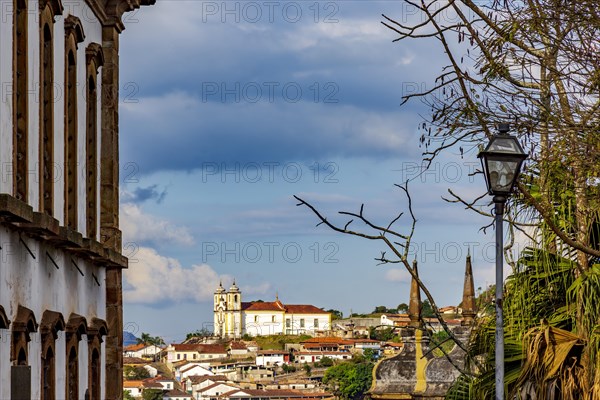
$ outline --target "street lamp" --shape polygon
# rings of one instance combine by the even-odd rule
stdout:
[[[495,352],[495,380],[496,400],[504,400],[504,351],[503,308],[503,223],[504,205],[511,192],[520,172],[521,166],[527,155],[516,138],[508,134],[509,124],[499,124],[498,128],[499,134],[493,136],[485,150],[481,151],[478,156],[481,160],[489,195],[494,195],[493,200],[495,204],[496,246],[496,294],[495,307],[496,311]]]

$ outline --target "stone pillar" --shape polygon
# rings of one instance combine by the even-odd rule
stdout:
[[[408,312],[410,321],[410,326],[417,328],[421,326],[421,311],[422,307],[420,295],[420,288],[414,276],[411,281],[409,308]],[[418,276],[417,260],[413,260],[413,270],[416,276]]]
[[[119,28],[115,25],[103,26],[103,47],[105,62],[102,70],[101,137],[101,161],[100,228],[101,242],[107,247],[120,253],[122,248],[121,235],[119,228],[119,184],[118,131],[119,81]],[[122,398],[122,381],[123,320],[122,311],[122,271],[118,268],[111,268],[106,270],[106,320],[108,328],[108,334],[106,338],[106,357],[105,392],[107,400],[118,400]]]
[[[463,326],[468,326],[473,324],[476,313],[476,307],[474,285],[470,252],[469,250],[466,260],[466,266],[463,291],[462,306]]]

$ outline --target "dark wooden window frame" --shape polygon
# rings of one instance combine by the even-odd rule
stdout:
[[[93,239],[97,239],[98,225],[98,203],[97,199],[99,179],[98,178],[98,135],[99,131],[97,122],[98,118],[98,75],[99,69],[104,63],[104,57],[101,46],[97,43],[90,43],[86,50],[86,73],[87,77],[86,82],[86,189],[86,229],[87,237]]]
[[[77,56],[78,44],[84,41],[85,36],[81,22],[77,17],[70,15],[64,20],[65,32],[65,83],[64,87],[65,111],[65,153],[63,174],[64,184],[64,225],[73,230],[78,231],[78,200],[77,196],[78,178],[78,168],[77,161],[78,147],[77,90]]]
[[[28,127],[29,121],[28,107],[29,99],[28,62],[28,0],[13,0],[13,91],[12,96],[13,106],[13,194],[19,200],[28,202],[28,157],[29,131]]]
[[[102,356],[101,345],[103,341],[103,337],[108,334],[108,328],[105,321],[97,318],[92,318],[92,322],[87,331],[88,347],[88,400],[101,400],[101,388],[102,362],[101,364]]]
[[[56,356],[57,352],[56,345],[56,341],[59,331],[64,331],[66,327],[62,314],[54,311],[47,310],[43,314],[40,326],[42,348],[41,353],[40,393],[40,400],[56,400]]]
[[[82,335],[87,334],[87,322],[84,316],[72,313],[66,325],[66,360],[65,383],[65,400],[79,400],[79,342],[81,341]]]
[[[54,186],[55,172],[54,149],[54,74],[54,23],[57,16],[62,15],[63,7],[60,0],[39,0],[40,48],[39,111],[40,126],[39,145],[39,183],[40,211],[50,215],[54,215]]]
[[[30,334],[37,331],[38,327],[33,311],[20,305],[18,307],[16,316],[12,323],[12,328],[11,357],[10,359],[13,365],[29,365],[29,354],[28,343],[31,341]]]

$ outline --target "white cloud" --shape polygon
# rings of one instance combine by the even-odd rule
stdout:
[[[410,276],[409,272],[404,269],[391,269],[386,272],[385,277],[388,281],[395,282],[406,283],[410,283],[411,279],[411,274]]]
[[[194,238],[186,227],[177,226],[168,221],[157,218],[151,215],[145,214],[139,206],[132,203],[122,203],[120,209],[120,214],[121,218],[120,225],[126,242],[133,242],[137,243],[144,242],[153,242],[162,243],[166,242],[189,246],[194,245]]]
[[[211,299],[214,291],[218,286],[220,280],[232,280],[228,275],[220,275],[210,266],[206,264],[193,265],[189,268],[184,268],[178,260],[160,255],[156,250],[146,247],[141,247],[136,253],[135,257],[136,263],[130,263],[130,268],[124,271],[126,283],[124,287],[124,298],[126,302],[151,304],[164,302],[203,301]]]
[[[181,265],[179,260],[159,254],[154,248],[142,247],[135,252],[135,257],[131,257],[129,268],[124,271],[124,300],[130,303],[145,304],[202,302],[211,300],[215,290],[221,281],[225,288],[228,288],[233,280],[232,276],[225,274],[218,274],[209,264],[195,264],[188,268]],[[263,295],[268,293],[272,286],[268,281],[253,286],[247,285],[240,287],[243,295]]]
[[[245,295],[263,295],[268,293],[271,289],[271,284],[267,282],[262,283],[256,286],[251,286],[245,285],[240,288],[241,292]]]

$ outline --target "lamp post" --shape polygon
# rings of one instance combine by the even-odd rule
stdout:
[[[494,196],[493,200],[495,208],[496,242],[495,252],[496,262],[496,294],[495,299],[496,320],[495,343],[495,380],[496,400],[504,400],[504,340],[503,317],[503,217],[505,203],[509,196],[518,177],[523,162],[527,157],[516,137],[508,134],[509,124],[499,124],[498,129],[499,133],[493,136],[485,150],[481,151],[478,156],[481,161],[489,194]]]

